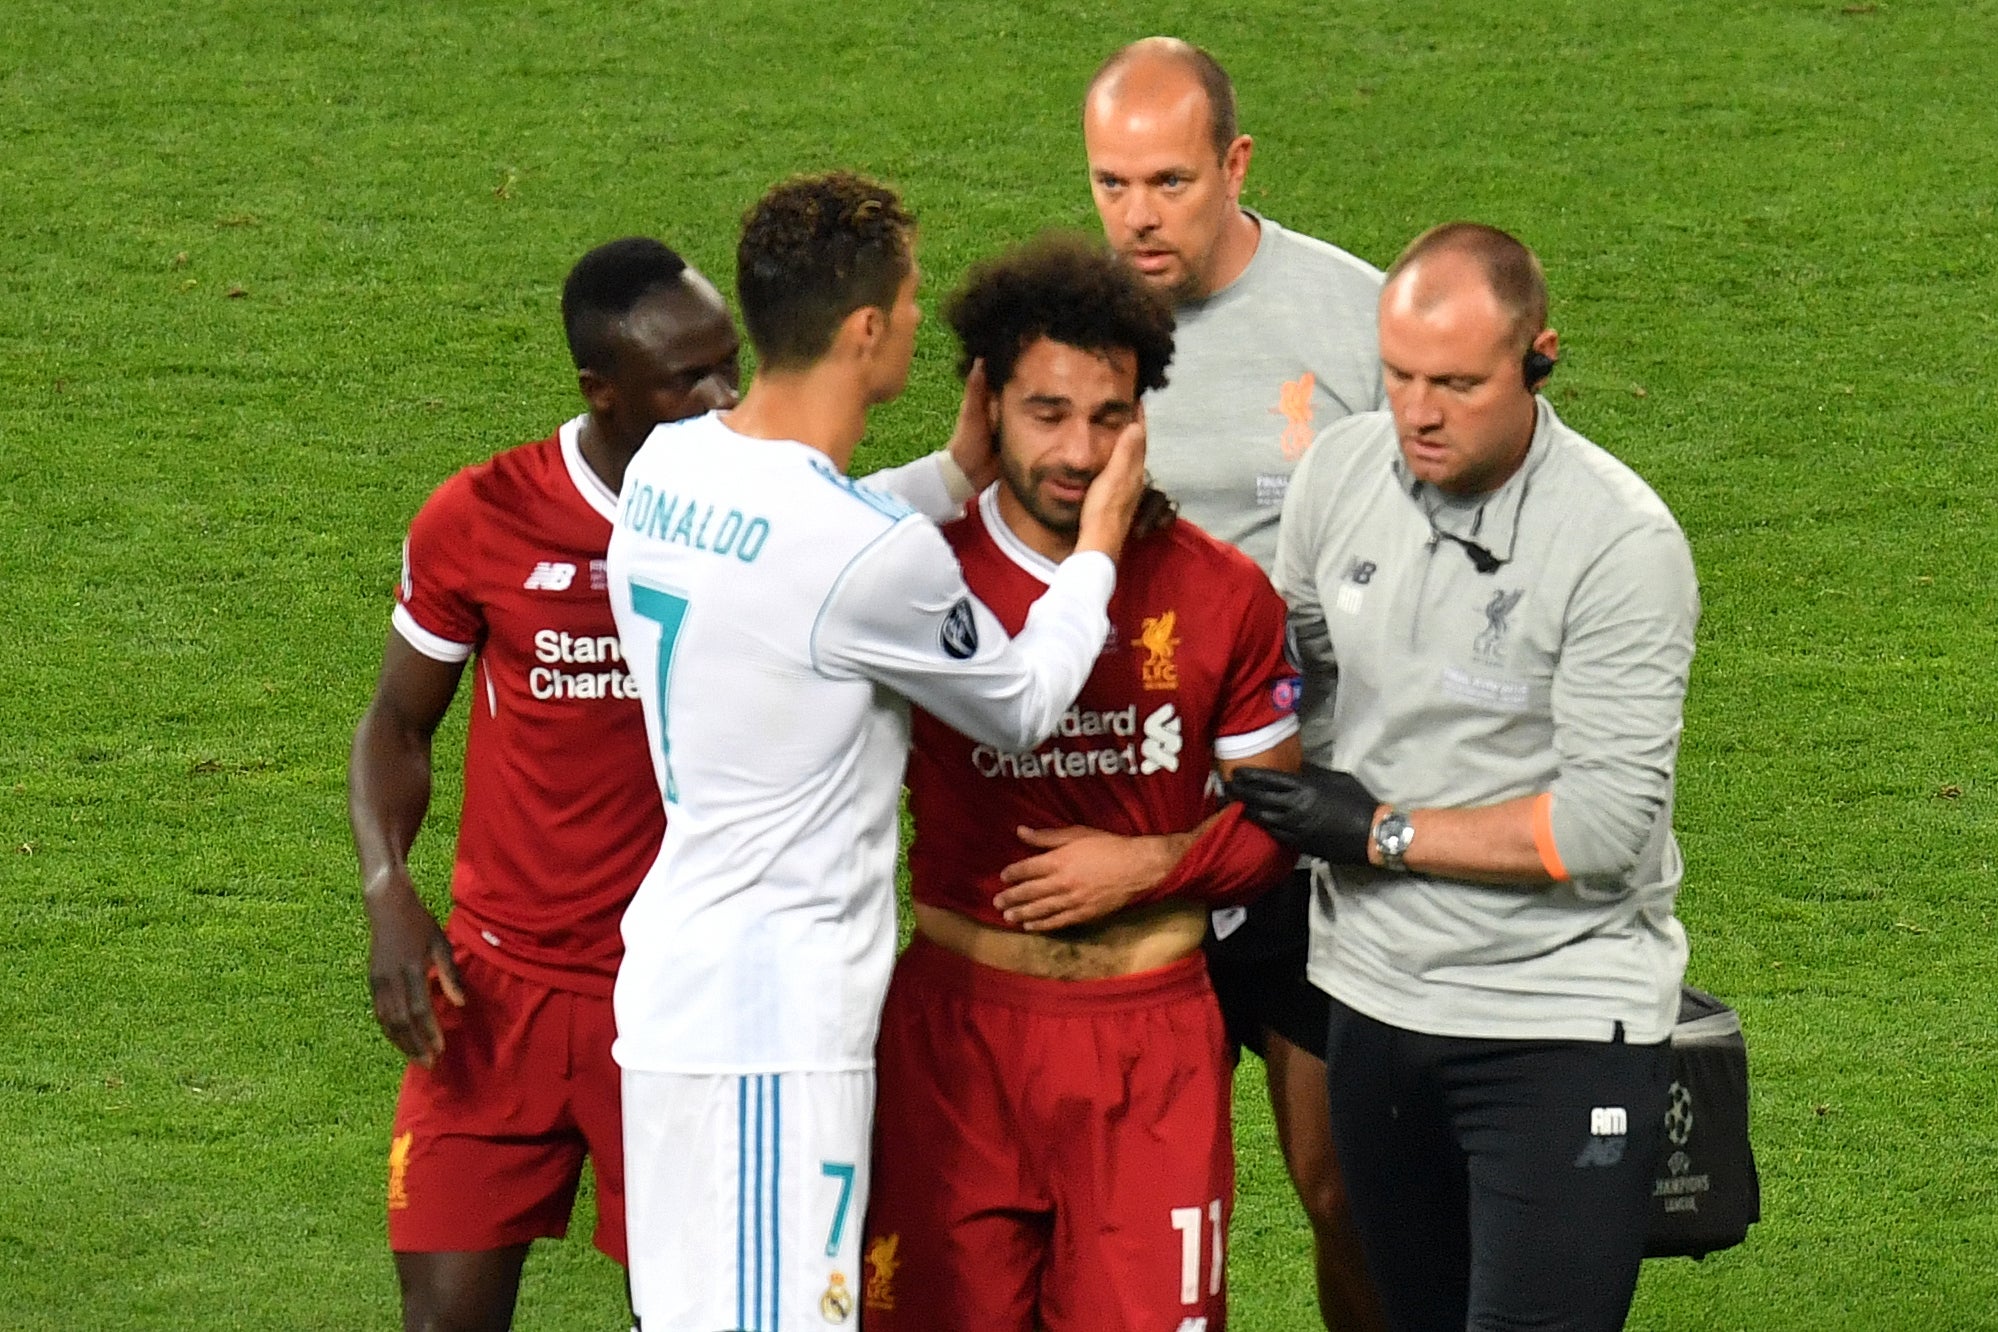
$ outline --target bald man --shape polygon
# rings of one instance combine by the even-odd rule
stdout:
[[[1279,225],[1240,205],[1254,141],[1238,129],[1233,86],[1209,53],[1177,39],[1156,36],[1112,54],[1092,79],[1084,100],[1083,127],[1094,200],[1110,245],[1176,304],[1176,352],[1169,386],[1146,396],[1150,471],[1192,522],[1243,550],[1268,572],[1275,555],[1279,510],[1292,473],[1318,431],[1347,416],[1385,405],[1374,320],[1381,273],[1345,251]],[[1277,1131],[1289,1173],[1313,1228],[1319,1302],[1327,1328],[1356,1332],[1380,1325],[1347,1214],[1329,1130],[1321,1052],[1328,1019],[1326,1000],[1305,978],[1310,879],[1300,871],[1252,906],[1216,912],[1208,944],[1210,970],[1231,1037],[1264,1058]]]
[[[1673,777],[1699,604],[1689,545],[1667,507],[1631,469],[1563,424],[1536,391],[1559,354],[1538,259],[1511,235],[1459,222],[1424,233],[1391,267],[1380,303],[1380,342],[1391,411],[1360,416],[1326,431],[1298,470],[1283,516],[1276,575],[1304,661],[1306,773],[1230,782],[1252,818],[1329,866],[1313,908],[1310,979],[1332,997],[1327,1055],[1335,1139],[1370,1269],[1395,1332],[1526,1328],[1596,1332],[1621,1327],[1635,1287],[1669,1079],[1669,1046],[1687,945],[1672,910],[1683,867],[1672,832]]]

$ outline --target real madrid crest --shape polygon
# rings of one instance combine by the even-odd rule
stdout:
[[[836,1271],[831,1274],[829,1286],[821,1298],[820,1309],[823,1317],[829,1323],[842,1324],[848,1321],[854,1309],[854,1299],[846,1284],[846,1279],[843,1273]]]

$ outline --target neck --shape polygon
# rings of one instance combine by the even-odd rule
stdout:
[[[615,439],[611,426],[597,413],[591,411],[578,431],[578,448],[584,460],[591,470],[614,494],[621,491],[623,478],[630,462],[644,442],[644,437],[626,442]]]
[[[1255,218],[1236,205],[1216,244],[1213,267],[1201,295],[1203,299],[1220,292],[1240,278],[1254,257],[1259,244],[1260,228]]]
[[[1037,519],[1021,504],[1008,484],[1002,478],[998,485],[997,498],[1000,517],[1015,536],[1029,548],[1058,564],[1074,552],[1080,533],[1064,533],[1048,527]]]
[[[848,466],[854,451],[865,431],[868,402],[864,387],[847,371],[827,360],[803,371],[758,373],[737,407],[723,416],[723,422],[731,429],[748,437],[796,441],[825,453],[843,473]]]

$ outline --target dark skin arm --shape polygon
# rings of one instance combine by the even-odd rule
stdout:
[[[1122,909],[1163,882],[1212,818],[1186,833],[1126,837],[1079,825],[1045,830],[1019,827],[1018,838],[1041,852],[1008,865],[1001,876],[1009,886],[993,900],[1008,921],[1031,933],[1043,933],[1089,923]],[[1301,741],[1294,735],[1267,751],[1238,760],[1223,760],[1216,765],[1224,779],[1239,767],[1265,767],[1294,772],[1302,763]]]
[[[391,630],[374,696],[359,724],[349,758],[349,817],[363,881],[363,900],[370,927],[369,976],[376,1018],[388,1039],[410,1059],[428,1068],[445,1047],[428,991],[432,973],[446,999],[462,1008],[466,998],[443,932],[417,893],[405,859],[426,815],[430,797],[432,736],[450,707],[464,664],[439,662],[420,653]]]

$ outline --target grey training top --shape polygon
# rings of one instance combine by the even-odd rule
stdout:
[[[1319,431],[1345,416],[1384,406],[1376,329],[1380,270],[1330,245],[1260,218],[1256,253],[1236,281],[1207,297],[1180,305],[1168,386],[1145,396],[1149,472],[1194,524],[1243,550],[1267,572],[1273,564],[1281,503],[1293,469]]]
[[[1609,1040],[1618,1021],[1638,1044],[1667,1039],[1676,1016],[1687,943],[1672,909],[1683,866],[1671,829],[1674,769],[1699,607],[1690,547],[1667,507],[1631,469],[1562,424],[1543,398],[1526,462],[1500,489],[1469,501],[1454,500],[1408,476],[1389,413],[1371,413],[1328,428],[1299,467],[1284,509],[1275,583],[1287,600],[1305,671],[1304,739],[1308,760],[1353,772],[1372,793],[1400,808],[1481,806],[1552,791],[1545,827],[1570,878],[1547,885],[1492,885],[1345,866],[1320,874],[1311,920],[1310,980],[1351,1007],[1391,1025],[1442,1036]],[[1439,530],[1477,543],[1503,564],[1487,575]]]

